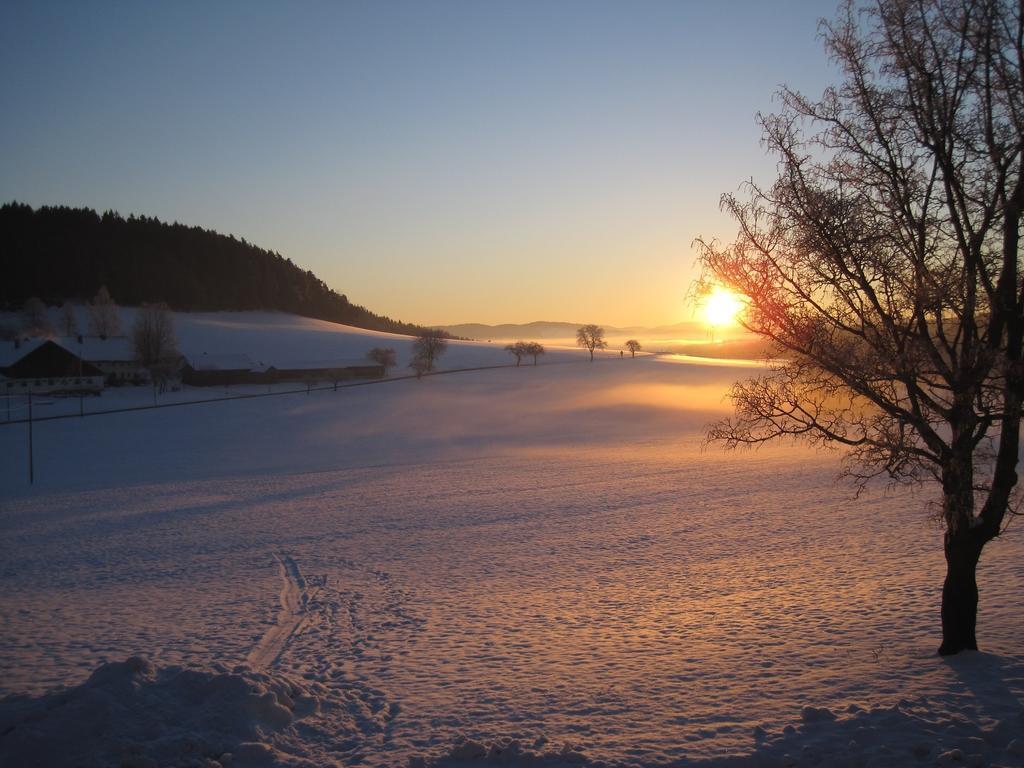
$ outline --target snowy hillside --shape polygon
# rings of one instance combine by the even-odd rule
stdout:
[[[703,425],[727,412],[724,394],[749,368],[643,357],[586,362],[577,350],[549,353],[537,367],[492,369],[338,390],[36,423],[36,486],[26,485],[26,425],[0,425],[0,670],[0,765],[302,765],[656,765],[787,766],[1024,765],[1024,640],[1019,596],[1024,588],[1024,540],[1013,526],[982,558],[979,638],[985,651],[944,660],[935,655],[942,571],[941,534],[928,517],[929,496],[872,489],[858,499],[834,480],[838,457],[791,445],[740,454],[702,445]],[[285,316],[178,315],[183,350],[316,359],[361,354],[384,336]],[[498,345],[453,343],[446,366],[510,362]]]
[[[296,368],[327,367],[365,364],[367,351],[376,347],[390,347],[396,351],[397,365],[389,373],[389,379],[411,375],[413,337],[369,330],[278,312],[227,312],[205,313],[172,312],[178,351],[196,366],[214,362],[243,360],[259,367]],[[148,387],[107,388],[100,397],[80,399],[43,398],[36,400],[34,418],[104,412],[117,409],[169,404],[268,392],[264,385],[225,387],[185,387],[161,393],[156,399]],[[504,349],[505,343],[450,340],[446,351],[435,361],[434,371],[443,372],[470,368],[514,365],[515,359]],[[541,360],[547,363],[581,361],[589,355],[578,347],[547,343]],[[0,423],[27,418],[27,399],[16,397],[9,402],[0,401]],[[126,336],[101,342],[95,337],[86,338],[86,348],[113,346],[130,351],[130,339]],[[122,334],[130,334],[137,310],[127,306],[118,309]],[[12,342],[0,342],[0,363],[19,354]],[[270,393],[304,388],[304,383],[284,382],[269,388]],[[85,307],[77,307],[79,328],[87,330],[89,323]],[[82,347],[71,337],[57,339],[78,354]],[[597,357],[619,358],[619,349],[597,350]],[[58,309],[50,308],[51,326],[58,327]],[[17,316],[0,317],[10,325],[19,323]],[[23,350],[40,341],[36,339],[22,346]],[[525,358],[521,365],[532,365],[532,358]],[[330,382],[320,382],[320,386],[331,386]]]
[[[215,313],[174,313],[176,329],[181,350],[185,355],[244,353],[254,359],[278,366],[333,360],[363,360],[370,347],[391,346],[398,352],[398,372],[403,374],[411,358],[412,337],[368,330],[282,313],[240,312]],[[439,369],[505,364],[513,360],[499,343],[451,341],[448,350],[438,361]],[[570,350],[574,360],[582,353],[578,350]]]

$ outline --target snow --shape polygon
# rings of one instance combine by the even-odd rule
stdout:
[[[729,411],[723,395],[750,367],[651,357],[586,360],[567,349],[529,365],[392,381],[353,388],[35,423],[36,486],[26,485],[26,425],[0,425],[0,696],[1,765],[666,765],[777,766],[1024,765],[1024,637],[1020,634],[1024,544],[1015,526],[986,549],[979,572],[981,653],[936,657],[942,533],[928,514],[929,494],[871,488],[858,498],[834,479],[839,456],[789,444],[733,454],[703,443],[703,425]],[[380,335],[284,316],[202,316],[178,318],[180,338],[213,353],[324,359],[386,344]],[[452,343],[451,359],[482,365],[509,362],[499,345]],[[152,398],[147,388],[106,392],[100,401]]]
[[[412,337],[343,326],[335,323],[273,312],[224,312],[220,313],[174,313],[175,327],[180,349],[190,360],[205,353],[212,355],[242,354],[279,368],[314,367],[324,361],[365,360],[366,353],[373,347],[393,347],[397,352],[399,369],[405,368],[411,360]],[[447,352],[438,359],[438,368],[444,369],[509,363],[512,359],[501,344],[489,344],[485,342],[451,342]],[[579,359],[583,351],[570,348],[558,355]]]
[[[77,336],[61,336],[54,339],[60,345],[79,356],[88,361],[109,361],[132,362],[136,360],[133,347],[132,340],[126,336],[115,336],[104,339],[94,336],[82,335],[80,343]]]
[[[261,765],[280,757],[309,756],[290,744],[283,730],[298,723],[306,730],[345,697],[326,694],[321,700],[310,685],[278,675],[266,675],[243,668],[230,671],[222,666],[206,671],[171,668],[156,669],[145,658],[135,657],[102,665],[81,685],[33,700],[10,698],[0,703],[0,722],[6,732],[15,713],[23,719],[5,737],[2,749],[6,765],[75,765],[88,766],[123,765],[145,768],[162,764],[178,764],[210,757],[238,765]],[[331,733],[322,734],[327,741],[338,740],[357,731],[355,719],[350,717],[347,724],[331,718]],[[52,738],[55,730],[62,738]]]
[[[135,360],[130,339],[121,336],[105,339],[84,335],[80,343],[77,336],[57,336],[51,340],[87,361],[126,362]],[[0,367],[5,367],[14,363],[45,342],[46,338],[29,338],[17,342],[9,340],[0,341]]]
[[[197,368],[205,370],[264,370],[271,366],[281,369],[320,368],[367,364],[366,353],[375,346],[395,348],[398,366],[389,372],[393,379],[411,374],[407,366],[412,357],[412,337],[366,330],[277,312],[239,312],[195,313],[173,312],[179,351]],[[154,393],[146,387],[107,387],[100,397],[66,398],[37,401],[36,418],[69,415],[103,413],[113,410],[199,401],[243,395],[273,394],[306,389],[293,381],[263,385],[220,387],[183,387],[159,394],[154,402]],[[479,367],[512,365],[514,359],[497,343],[451,341],[447,351],[435,361],[435,371],[442,372]],[[28,418],[27,398],[17,395],[0,403],[0,423]],[[579,348],[548,346],[547,353],[540,358],[545,364],[578,361],[589,355]],[[120,308],[122,328],[130,328],[134,320],[135,309]],[[617,350],[598,354],[598,358],[619,359]],[[22,349],[31,349],[43,340],[22,341]],[[13,350],[13,343],[0,344],[0,355],[8,347]],[[523,367],[532,364],[532,359],[523,360]],[[334,390],[332,381],[321,384]]]
[[[29,339],[16,343],[13,341],[0,341],[0,368],[8,367],[16,362],[44,343],[45,339]]]

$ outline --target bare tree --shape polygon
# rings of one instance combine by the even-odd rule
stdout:
[[[863,9],[847,4],[836,22],[821,24],[827,48],[844,73],[843,82],[816,101],[784,88],[780,114],[760,117],[766,145],[778,157],[779,177],[770,189],[751,184],[749,200],[726,195],[722,204],[739,223],[739,236],[730,246],[699,240],[705,288],[715,279],[751,299],[741,322],[788,355],[765,375],[734,386],[735,417],[711,428],[710,437],[733,447],[791,435],[817,443],[847,446],[844,470],[858,484],[883,475],[895,482],[937,481],[940,489],[946,571],[942,594],[942,655],[976,648],[977,564],[984,545],[998,535],[1015,506],[1024,374],[1024,309],[1019,260],[1019,227],[1024,201],[1024,55],[1022,7],[1008,0],[876,0]]]
[[[419,355],[414,355],[409,364],[409,366],[416,374],[417,379],[421,379],[423,375],[431,370],[431,364],[423,357]]]
[[[397,363],[397,358],[395,350],[389,347],[384,348],[376,347],[367,352],[366,357],[373,362],[383,367],[386,375],[389,369],[394,367]]]
[[[138,310],[132,331],[132,340],[135,357],[143,365],[151,370],[176,356],[176,341],[172,316],[166,304],[145,304]]]
[[[92,334],[105,339],[119,334],[121,329],[118,309],[105,285],[100,287],[90,306],[90,327]]]
[[[536,367],[539,356],[545,354],[546,351],[544,346],[538,342],[528,342],[526,346],[526,352],[533,357],[533,363]]]
[[[153,390],[154,402],[158,392],[164,392],[172,376],[177,352],[177,345],[173,324],[173,318],[166,304],[145,304],[138,310],[132,330],[132,339],[135,357],[148,370]]]
[[[77,314],[75,307],[69,301],[65,301],[58,317],[58,330],[61,335],[67,337],[78,335],[79,329]]]
[[[437,358],[444,354],[447,349],[448,341],[446,333],[438,329],[429,329],[422,332],[414,341],[412,346],[414,361],[419,358],[425,366],[425,372],[431,371]]]
[[[23,323],[24,332],[30,336],[45,336],[51,334],[53,330],[49,319],[46,305],[37,297],[33,296],[26,300],[22,307]]]
[[[625,346],[631,353],[631,357],[634,358],[637,351],[641,351],[642,347],[639,341],[634,339],[630,339],[625,342]]]
[[[516,367],[519,367],[522,357],[530,354],[527,342],[522,341],[518,341],[513,344],[506,345],[504,349],[516,358]]]
[[[588,350],[590,354],[590,361],[593,362],[595,349],[603,349],[607,347],[607,343],[604,338],[604,329],[598,325],[592,324],[588,324],[577,329],[576,337],[577,345]]]

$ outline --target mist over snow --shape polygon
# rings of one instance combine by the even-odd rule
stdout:
[[[941,532],[928,515],[929,494],[871,488],[859,498],[835,479],[840,456],[792,444],[733,454],[703,443],[703,425],[728,413],[727,387],[754,372],[749,366],[612,353],[590,364],[578,349],[550,350],[540,363],[348,388],[35,423],[36,486],[26,483],[26,426],[0,424],[0,695],[0,765],[381,765],[658,765],[787,766],[1024,765],[1024,640],[1020,631],[1024,544],[1015,526],[986,550],[979,569],[981,652],[944,660],[935,655],[942,574]],[[410,340],[281,314],[175,314],[181,350],[300,361],[360,357],[372,346],[395,346],[403,366]],[[441,362],[445,369],[509,363],[501,344],[454,342]],[[87,407],[152,401],[149,389],[122,388],[92,400]],[[205,394],[188,389],[161,396],[167,402]]]

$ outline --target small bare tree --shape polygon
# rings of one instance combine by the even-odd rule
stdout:
[[[595,349],[603,349],[607,347],[607,343],[604,338],[604,329],[598,325],[592,324],[587,324],[577,329],[576,339],[577,345],[588,350],[590,354],[590,361],[593,362]]]
[[[176,356],[176,341],[172,316],[166,304],[145,304],[138,310],[132,331],[132,340],[135,357],[144,366],[150,370]]]
[[[423,375],[431,370],[431,364],[423,357],[415,354],[408,365],[416,374],[417,379],[421,379]]]
[[[157,392],[164,392],[171,377],[174,363],[177,353],[176,349],[177,345],[173,325],[173,318],[166,304],[145,304],[138,310],[132,330],[132,339],[135,357],[149,372],[155,401]]]
[[[26,300],[22,309],[24,332],[30,336],[45,336],[51,334],[53,330],[49,319],[46,305],[37,297],[33,296]]]
[[[625,346],[631,353],[631,357],[635,358],[635,354],[642,349],[642,347],[639,341],[634,339],[630,339],[625,342]]]
[[[121,331],[119,311],[105,285],[100,287],[90,306],[90,329],[92,334],[104,339],[118,335]]]
[[[1019,234],[1024,201],[1024,15],[1020,3],[1009,0],[867,0],[865,9],[846,4],[836,22],[821,25],[827,47],[845,76],[818,101],[783,89],[781,113],[761,118],[765,144],[778,158],[779,177],[769,189],[751,183],[749,200],[725,196],[721,205],[739,222],[738,239],[730,245],[699,241],[707,288],[715,280],[750,298],[741,322],[786,354],[766,375],[736,385],[732,392],[736,415],[712,428],[709,436],[731,446],[755,444],[785,436],[847,447],[845,470],[859,484],[879,475],[908,484],[933,479],[940,490],[946,567],[941,606],[942,655],[976,648],[977,565],[985,544],[999,535],[1016,506],[1024,373],[1024,292],[1020,273]]]
[[[392,348],[388,347],[384,348],[376,347],[369,350],[366,355],[367,359],[383,367],[387,376],[389,369],[395,367],[397,363],[396,351]]]
[[[75,308],[70,301],[65,301],[62,307],[58,319],[58,330],[61,336],[69,337],[77,335],[79,331],[77,313]]]
[[[518,341],[513,344],[509,344],[505,346],[504,350],[516,358],[516,367],[519,367],[522,357],[530,354],[527,343],[523,341]]]
[[[425,372],[433,371],[434,363],[447,350],[448,342],[447,334],[443,331],[438,329],[429,329],[422,332],[414,341],[412,347],[414,361],[420,360],[425,367]]]
[[[533,357],[533,363],[536,367],[539,356],[545,354],[546,351],[544,346],[538,342],[529,342],[526,346],[527,353]]]

